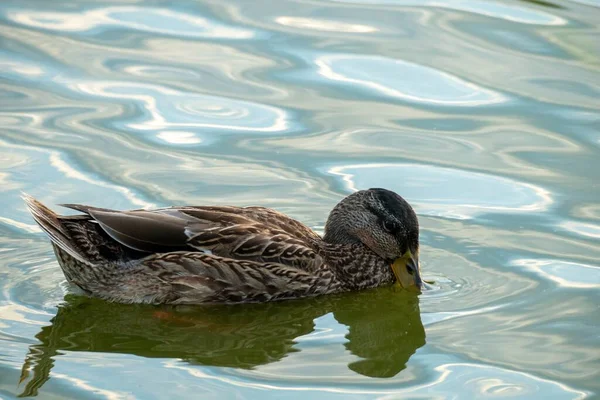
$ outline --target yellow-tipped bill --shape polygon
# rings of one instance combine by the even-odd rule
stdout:
[[[419,271],[418,257],[412,255],[410,251],[408,251],[401,257],[396,259],[391,266],[393,272],[399,284],[404,288],[415,287],[420,290],[422,283]]]

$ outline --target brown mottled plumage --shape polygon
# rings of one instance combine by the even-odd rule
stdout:
[[[90,295],[113,301],[131,303],[161,303],[178,304],[264,302],[371,288],[392,283],[395,279],[390,265],[401,258],[413,254],[413,262],[405,265],[411,278],[419,288],[421,284],[418,268],[418,220],[410,205],[398,195],[385,189],[369,189],[352,194],[341,201],[330,213],[323,238],[301,223],[273,210],[261,207],[177,207],[152,210],[117,211],[81,205],[64,205],[84,214],[61,217],[28,195],[23,195],[35,220],[51,238],[56,255],[67,280]]]

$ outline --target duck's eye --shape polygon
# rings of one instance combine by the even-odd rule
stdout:
[[[393,221],[385,220],[382,224],[384,230],[388,232],[389,233],[395,233],[398,229],[399,228],[397,224]]]

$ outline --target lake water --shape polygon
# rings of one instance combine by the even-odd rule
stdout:
[[[0,4],[0,397],[120,399],[221,398],[301,399],[516,398],[579,399],[600,396],[600,4],[596,0],[454,1],[369,0],[195,1],[13,1]],[[71,294],[45,237],[33,222],[20,197],[22,190],[50,205],[77,202],[118,209],[197,204],[265,205],[283,211],[321,232],[331,206],[355,189],[384,186],[403,195],[416,209],[421,223],[422,271],[434,287],[420,296],[391,288],[276,304],[178,308],[111,304]]]

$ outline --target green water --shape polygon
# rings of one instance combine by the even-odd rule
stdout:
[[[0,4],[0,397],[127,399],[216,398],[423,399],[520,398],[576,399],[600,397],[600,5],[597,1],[366,0],[196,1],[14,1]],[[436,283],[420,296],[392,288],[276,304],[179,308],[111,304],[74,295],[66,284],[46,238],[34,224],[19,196],[23,190],[50,205],[78,202],[119,209],[191,204],[265,205],[287,213],[320,232],[331,206],[355,189],[384,186],[401,194],[416,208],[421,224],[421,260],[424,277]]]

